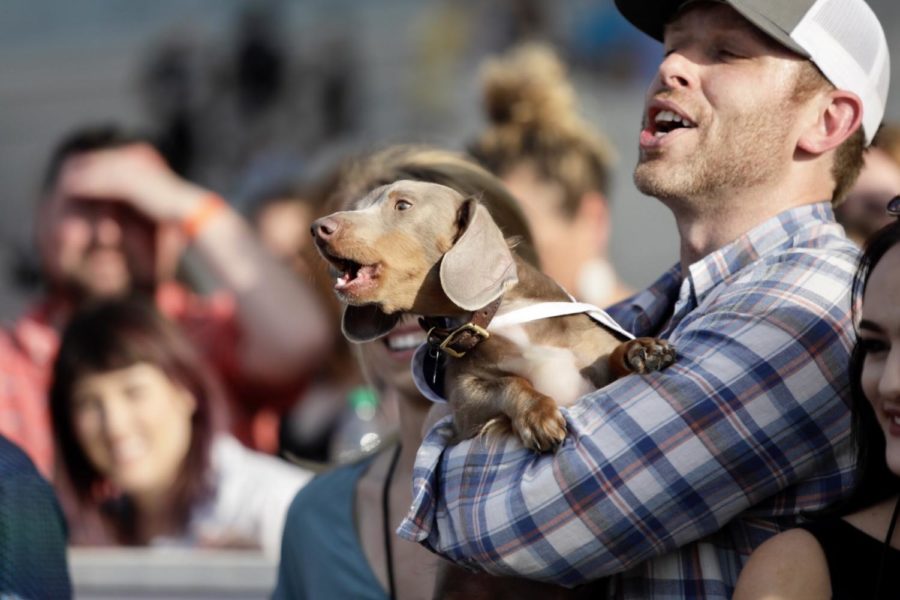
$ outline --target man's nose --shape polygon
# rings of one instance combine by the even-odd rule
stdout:
[[[695,86],[696,82],[696,65],[686,56],[682,53],[674,50],[664,57],[659,67],[657,77],[658,84],[667,89],[689,88]]]
[[[120,221],[111,212],[103,211],[96,215],[94,221],[94,233],[96,244],[103,246],[116,246],[121,242],[122,236],[122,227]]]

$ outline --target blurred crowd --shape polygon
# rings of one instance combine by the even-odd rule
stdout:
[[[185,39],[158,48],[141,83],[155,126],[146,132],[125,123],[84,123],[62,133],[47,161],[33,201],[41,296],[0,330],[0,452],[36,469],[34,493],[35,527],[55,529],[39,538],[49,545],[258,548],[276,562],[284,550],[296,568],[281,571],[276,597],[301,597],[300,588],[316,581],[311,597],[326,598],[345,572],[327,567],[341,561],[368,562],[376,582],[357,581],[359,598],[370,585],[418,591],[407,597],[426,597],[435,584],[437,557],[418,545],[396,540],[397,549],[383,548],[380,510],[398,517],[408,509],[415,456],[430,406],[412,382],[408,363],[426,335],[414,319],[402,320],[384,339],[351,345],[341,332],[342,306],[334,295],[334,274],[316,252],[309,226],[319,217],[351,207],[370,190],[399,179],[431,180],[480,197],[521,255],[560,283],[574,298],[604,308],[633,294],[611,260],[611,180],[617,151],[601,130],[585,119],[568,70],[597,54],[592,47],[575,44],[566,56],[547,41],[534,3],[522,2],[523,11],[505,40],[479,67],[483,127],[463,148],[386,143],[368,150],[337,151],[328,143],[350,130],[358,104],[352,87],[359,64],[350,47],[329,47],[330,61],[316,73],[317,120],[297,125],[300,93],[272,16],[247,12],[226,78],[221,67],[200,69]],[[900,127],[886,122],[877,133],[858,180],[835,215],[858,245],[895,219],[884,208],[900,191]],[[69,582],[45,580],[46,597],[66,596]],[[449,30],[429,37],[435,45],[453,43]],[[640,65],[612,62],[616,69],[640,70]],[[596,36],[585,22],[584,45]],[[384,567],[392,561],[417,568]]]

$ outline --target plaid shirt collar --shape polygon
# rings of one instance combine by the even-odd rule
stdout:
[[[787,210],[764,222],[736,240],[690,265],[689,270],[691,283],[696,304],[700,304],[715,287],[762,256],[776,254],[795,245],[793,241],[797,233],[813,224],[835,220],[830,202],[821,202],[814,204],[804,205]]]
[[[688,267],[688,276],[684,277],[679,264],[674,265],[646,289],[609,309],[611,315],[636,336],[654,336],[671,330],[684,315],[704,301],[715,288],[762,256],[776,254],[793,246],[793,238],[802,230],[818,223],[834,221],[834,214],[830,202],[820,202],[789,209],[764,222],[731,243],[705,256]]]

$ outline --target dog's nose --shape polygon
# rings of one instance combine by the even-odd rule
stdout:
[[[339,227],[339,222],[331,217],[323,217],[313,222],[311,226],[311,233],[314,238],[326,240],[332,237]]]

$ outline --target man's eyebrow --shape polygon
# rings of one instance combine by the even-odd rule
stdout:
[[[747,36],[747,41],[752,41],[767,49],[782,49],[782,46],[776,41],[754,26],[747,27],[742,17],[734,16],[736,18],[720,23],[721,31],[717,32],[722,39],[733,39],[736,34],[743,34]],[[684,24],[683,20],[676,18],[667,23],[664,27],[663,43],[665,44],[669,35],[685,35],[689,34],[688,28]]]
[[[864,329],[868,331],[877,332],[875,333],[883,332],[883,328],[879,325],[873,321],[866,319],[862,319],[859,325],[859,329],[862,330]]]

